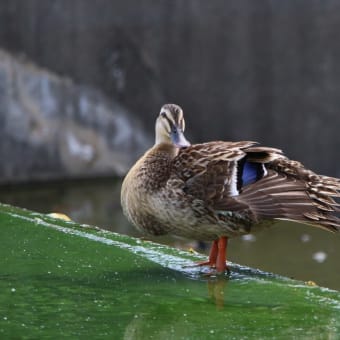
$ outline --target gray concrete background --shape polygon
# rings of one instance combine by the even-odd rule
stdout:
[[[141,121],[147,134],[152,138],[155,117],[164,102],[174,102],[185,108],[188,136],[193,142],[215,139],[235,140],[239,139],[256,140],[262,143],[284,149],[288,156],[299,160],[316,171],[340,177],[339,149],[340,145],[340,67],[340,2],[333,0],[299,0],[245,1],[165,0],[158,1],[146,0],[110,1],[72,0],[44,1],[32,0],[1,0],[0,5],[0,47],[16,55],[23,55],[37,65],[62,78],[67,77],[77,86],[95,89],[106,102],[112,101]],[[13,151],[6,161],[11,162],[18,155]],[[5,85],[0,80],[0,93]],[[89,111],[87,119],[95,119]],[[40,167],[49,166],[45,161]],[[109,173],[111,168],[106,168],[105,173]],[[64,117],[61,109],[59,118]],[[3,108],[0,112],[3,120]]]

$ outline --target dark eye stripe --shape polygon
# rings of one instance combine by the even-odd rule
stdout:
[[[184,130],[184,124],[185,126],[184,120],[182,114],[179,113],[181,112],[176,111],[172,111],[170,110],[169,112],[163,111],[162,110],[160,114],[162,118],[165,118],[168,124],[169,125],[167,130],[170,130],[167,132],[169,132],[175,129],[177,130],[179,127],[183,132]]]
[[[164,117],[167,121],[169,125],[170,131],[173,129],[174,125],[174,124],[171,119],[170,119],[165,115]]]

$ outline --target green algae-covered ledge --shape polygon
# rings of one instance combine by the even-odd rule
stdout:
[[[232,273],[229,277],[207,277],[198,268],[186,267],[194,261],[203,259],[198,255],[86,226],[54,219],[48,216],[0,204],[0,338],[51,338],[72,337],[128,339],[210,339],[222,338],[235,339],[286,337],[284,338],[337,338],[340,333],[340,293],[234,264],[229,265]]]

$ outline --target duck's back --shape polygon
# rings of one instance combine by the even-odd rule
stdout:
[[[186,194],[202,200],[205,206],[212,210],[218,218],[227,220],[229,216],[243,216],[250,220],[251,224],[255,225],[265,220],[286,219],[319,227],[332,231],[337,231],[340,227],[340,220],[334,213],[339,210],[339,204],[333,199],[340,196],[340,179],[319,175],[307,169],[299,162],[290,160],[282,154],[281,150],[273,148],[259,146],[252,142],[209,142],[211,143],[198,144],[182,150],[174,160],[174,172],[176,177],[180,177],[185,183],[185,189]],[[245,230],[240,227],[240,234]],[[245,223],[241,219],[240,224]]]

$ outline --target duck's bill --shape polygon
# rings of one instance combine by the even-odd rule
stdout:
[[[175,132],[171,133],[171,137],[172,143],[176,145],[178,147],[184,147],[192,145],[190,143],[185,137],[182,131],[178,130]]]

